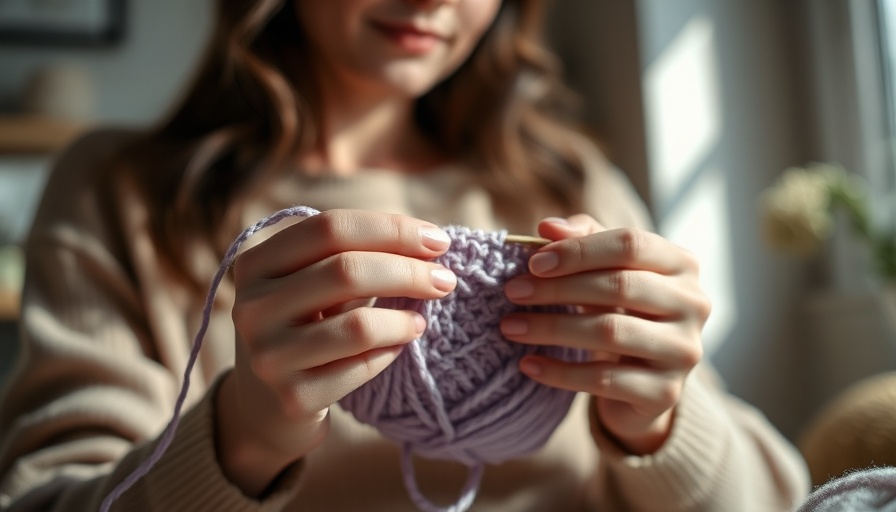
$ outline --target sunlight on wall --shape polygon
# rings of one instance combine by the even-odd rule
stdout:
[[[652,188],[659,231],[669,239],[693,252],[701,262],[701,284],[713,301],[713,313],[704,331],[704,342],[708,352],[712,352],[727,336],[736,321],[736,309],[733,279],[729,214],[725,203],[726,179],[722,169],[711,166],[708,162],[721,139],[722,125],[714,26],[706,17],[695,16],[685,24],[675,38],[646,69],[644,86]]]

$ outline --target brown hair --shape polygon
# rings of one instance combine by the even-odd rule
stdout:
[[[299,75],[291,72],[303,54],[301,32],[296,13],[289,0],[217,0],[217,23],[204,59],[183,99],[166,120],[140,138],[122,154],[123,167],[144,191],[152,212],[150,230],[168,264],[184,277],[189,277],[183,257],[186,241],[202,236],[214,242],[224,230],[233,230],[240,200],[261,181],[282,169],[285,162],[315,144],[315,113],[311,108],[314,89]],[[543,0],[505,0],[495,21],[467,61],[455,73],[418,100],[416,115],[422,130],[448,154],[457,155],[481,169],[486,186],[496,195],[509,194],[538,198],[566,211],[579,207],[583,166],[570,144],[571,126],[566,116],[572,95],[559,83],[559,61],[542,43]]]

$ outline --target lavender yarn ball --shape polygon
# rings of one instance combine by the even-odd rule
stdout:
[[[375,378],[342,399],[339,404],[359,421],[376,427],[382,435],[401,445],[404,452],[404,481],[416,503],[424,510],[463,510],[468,504],[459,503],[449,509],[430,506],[420,495],[412,474],[411,454],[463,463],[473,469],[462,501],[472,502],[484,464],[498,463],[530,454],[542,448],[568,411],[576,393],[540,385],[519,371],[518,362],[525,355],[535,353],[569,361],[585,361],[586,351],[561,347],[539,347],[510,342],[500,334],[499,323],[502,317],[513,311],[572,311],[569,307],[522,307],[509,302],[503,292],[503,285],[509,279],[526,271],[528,259],[533,250],[529,245],[503,242],[507,232],[487,232],[449,225],[445,230],[452,240],[451,248],[436,260],[457,274],[458,284],[455,292],[440,300],[418,300],[403,298],[384,298],[377,301],[377,307],[417,310],[427,319],[428,327],[422,336],[407,346],[395,361]]]

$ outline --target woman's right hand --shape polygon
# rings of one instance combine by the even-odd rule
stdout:
[[[450,271],[430,260],[448,250],[449,237],[435,225],[404,216],[354,210],[330,210],[285,228],[238,256],[234,268],[235,302],[232,314],[237,338],[235,367],[221,384],[216,404],[218,458],[226,476],[249,496],[260,496],[280,472],[323,442],[328,430],[328,410],[331,405],[378,374],[397,357],[405,344],[420,336],[426,323],[419,313],[371,307],[374,297],[442,298],[455,288],[456,279]]]

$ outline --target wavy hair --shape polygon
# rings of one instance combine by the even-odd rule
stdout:
[[[189,279],[184,247],[190,239],[205,238],[213,243],[225,232],[236,229],[240,202],[259,183],[282,171],[287,162],[313,147],[317,136],[312,83],[291,70],[300,69],[304,56],[302,31],[291,0],[218,0],[215,28],[202,63],[180,102],[160,124],[142,135],[122,153],[122,162],[145,195],[151,211],[150,230],[164,259],[182,276]],[[546,8],[544,0],[505,0],[494,22],[465,63],[458,70],[417,101],[415,113],[420,127],[440,149],[480,169],[491,194],[536,197],[566,212],[580,207],[582,164],[570,141],[573,130],[570,113],[576,98],[559,81],[560,61],[542,43],[542,26]]]

